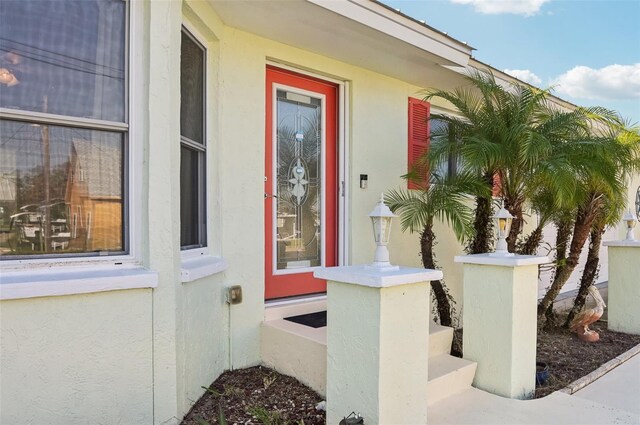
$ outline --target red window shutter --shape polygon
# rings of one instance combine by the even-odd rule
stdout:
[[[429,127],[430,105],[428,102],[413,98],[409,98],[408,111],[408,171],[416,170],[420,178],[421,183],[414,181],[408,181],[408,189],[419,189],[425,187],[428,182],[428,170],[425,166],[415,168],[418,159],[428,151],[429,143],[430,125]]]

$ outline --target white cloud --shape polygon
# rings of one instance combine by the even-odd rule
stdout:
[[[455,3],[464,4],[469,4],[473,5],[476,11],[485,14],[499,14],[508,13],[529,16],[538,13],[542,5],[551,0],[449,0]]]
[[[596,70],[586,66],[577,66],[556,78],[552,83],[558,92],[575,98],[608,100],[640,98],[640,62],[632,65],[620,65],[616,64],[607,66]]]
[[[541,78],[536,75],[536,74],[529,70],[515,70],[505,69],[504,72],[520,80],[535,86],[539,86],[542,82]]]

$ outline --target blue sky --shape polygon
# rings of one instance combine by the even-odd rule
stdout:
[[[554,94],[581,106],[601,106],[616,110],[632,123],[640,124],[640,0],[383,0],[384,3],[428,24],[475,48],[474,57],[479,60],[542,88],[555,86]]]

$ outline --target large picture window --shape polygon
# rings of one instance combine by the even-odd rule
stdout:
[[[204,47],[183,28],[181,46],[181,110],[180,117],[181,139],[180,193],[181,243],[181,249],[197,248],[206,246],[206,151],[205,128],[205,97],[206,53]]]
[[[126,185],[128,133],[127,74],[127,3],[120,0],[45,1],[29,0],[2,0],[0,4],[0,257],[6,259],[28,256],[106,255],[128,253]]]

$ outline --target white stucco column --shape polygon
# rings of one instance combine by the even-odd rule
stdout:
[[[463,342],[464,358],[478,363],[474,384],[478,388],[506,397],[522,399],[531,398],[535,389],[536,357],[538,264],[550,262],[547,257],[533,256],[492,257],[487,254],[456,256],[455,261],[464,264],[463,326]]]
[[[608,312],[608,328],[615,331],[640,335],[640,241],[608,241],[603,244],[608,247],[609,275],[607,308]]]
[[[430,311],[430,281],[442,278],[442,271],[408,268],[392,271],[380,272],[366,266],[348,266],[323,269],[313,273],[316,277],[328,280],[327,377],[327,424],[336,424],[352,412],[360,413],[366,424],[427,424],[428,346]]]

